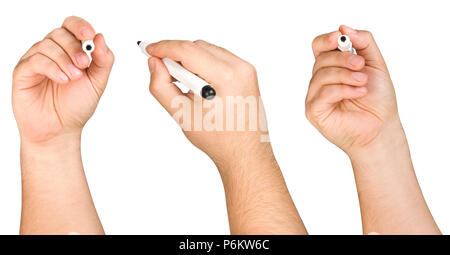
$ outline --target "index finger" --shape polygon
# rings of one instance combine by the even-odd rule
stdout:
[[[148,45],[146,49],[150,55],[161,58],[169,58],[175,61],[181,62],[181,63],[185,68],[194,73],[199,75],[207,81],[213,84],[219,84],[228,78],[225,76],[227,76],[231,68],[226,61],[218,58],[200,46],[190,41],[168,40],[158,42]]]
[[[339,31],[335,31],[330,33],[320,35],[315,38],[312,43],[312,47],[314,55],[317,58],[321,53],[337,49],[338,47],[338,39],[340,35],[341,37],[341,32]]]
[[[74,16],[70,16],[65,19],[63,23],[62,28],[64,28],[73,34],[77,39],[81,41],[86,40],[92,40],[95,36],[95,31],[91,25],[86,21],[83,19],[79,17]]]

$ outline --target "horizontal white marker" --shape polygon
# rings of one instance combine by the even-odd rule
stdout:
[[[166,66],[168,70],[170,75],[182,84],[188,88],[196,94],[201,96],[206,99],[210,100],[214,98],[216,94],[215,89],[205,81],[194,74],[187,70],[177,62],[171,59],[167,58],[163,58],[162,60]],[[136,42],[140,48],[145,55],[150,58],[151,56],[146,50],[146,48],[149,44],[141,41]]]

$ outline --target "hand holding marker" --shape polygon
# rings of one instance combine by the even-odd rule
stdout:
[[[169,74],[196,94],[208,100],[212,100],[215,97],[216,93],[213,87],[211,86],[205,81],[189,71],[179,64],[171,59],[167,58],[163,58],[162,60],[168,70]],[[143,42],[138,40],[137,45],[140,47],[142,51],[147,57],[152,57],[146,50],[148,43]]]

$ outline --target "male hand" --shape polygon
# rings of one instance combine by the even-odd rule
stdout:
[[[20,60],[14,71],[13,78],[13,88],[12,101],[14,113],[18,124],[22,142],[39,143],[45,143],[57,137],[72,134],[79,136],[83,127],[92,115],[106,86],[114,60],[113,54],[105,43],[103,35],[97,34],[89,23],[79,17],[67,17],[61,28],[55,29],[41,41],[33,45],[29,50]],[[94,40],[95,49],[92,55],[92,62],[89,67],[89,56],[82,51],[81,40]]]
[[[250,153],[257,155],[273,155],[267,142],[261,142],[261,136],[264,140],[265,130],[261,123],[265,124],[265,118],[261,103],[256,72],[252,65],[224,49],[201,40],[196,42],[184,41],[163,41],[147,46],[147,52],[154,57],[149,59],[149,67],[151,75],[150,91],[172,116],[179,121],[187,138],[195,145],[211,157],[216,163],[223,162],[238,161]],[[161,59],[166,57],[180,62],[184,67],[201,77],[214,87],[217,95],[214,100],[204,100],[191,92],[184,94],[172,83],[173,81]],[[242,112],[240,106],[244,107]],[[202,112],[198,111],[203,108]]]
[[[339,30],[331,33],[318,36],[313,42],[313,51],[316,59],[306,101],[306,115],[310,122],[330,141],[348,153],[373,144],[390,135],[385,133],[399,132],[403,134],[398,114],[395,93],[386,65],[371,33],[367,31],[358,31],[342,25]],[[338,39],[342,34],[349,36],[358,55],[347,52],[337,51]]]

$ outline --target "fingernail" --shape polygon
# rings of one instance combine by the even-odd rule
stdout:
[[[364,93],[368,90],[367,89],[366,87],[358,87],[354,89],[356,90],[354,91],[357,91],[359,93]]]
[[[153,60],[150,60],[149,67],[150,73],[154,73],[153,72],[155,68],[155,64]]]
[[[84,53],[81,52],[77,54],[75,58],[77,63],[80,67],[86,67],[89,63],[89,57]]]
[[[58,77],[63,81],[67,82],[69,79],[65,73],[61,72],[58,74]]]
[[[360,82],[365,81],[366,77],[367,76],[363,73],[359,72],[353,72],[352,75],[353,79],[355,79],[355,80]]]
[[[72,77],[78,77],[82,75],[82,73],[78,68],[71,64],[68,67],[68,69]]]
[[[352,55],[349,60],[350,65],[354,66],[355,67],[359,66],[361,64],[361,60],[359,56],[353,55]]]
[[[85,27],[83,28],[82,28],[80,32],[83,37],[88,38],[93,38],[95,36],[94,32],[89,28]]]

